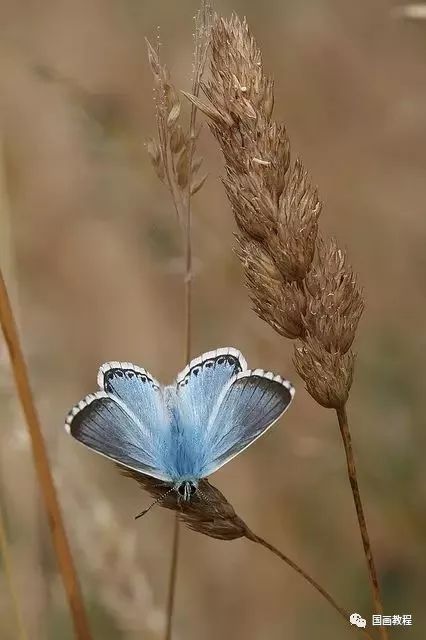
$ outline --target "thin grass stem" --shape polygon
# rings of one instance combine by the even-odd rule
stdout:
[[[0,270],[0,322],[4,335],[10,358],[17,391],[25,417],[31,441],[34,463],[53,541],[59,568],[71,612],[74,625],[75,635],[78,640],[91,640],[91,634],[89,628],[82,596],[67,537],[55,488],[39,419],[35,406],[29,381],[28,373],[6,285]]]
[[[174,521],[172,555],[170,572],[168,596],[167,607],[166,629],[165,640],[170,640],[172,636],[172,628],[177,577],[178,553],[179,548],[180,528],[179,515],[176,511]]]
[[[178,95],[172,83],[170,74],[166,66],[161,63],[159,45],[155,48],[147,40],[148,58],[155,81],[154,101],[156,109],[158,140],[151,139],[147,146],[154,168],[160,180],[168,186],[181,228],[185,260],[184,283],[184,321],[183,352],[184,366],[191,360],[191,328],[192,262],[191,231],[191,198],[202,186],[206,177],[201,178],[196,175],[202,161],[202,157],[194,164],[194,155],[197,137],[196,125],[197,109],[196,105],[191,105],[188,133],[185,134],[180,122],[181,106]],[[201,7],[195,17],[194,41],[195,41],[192,88],[193,96],[198,96],[210,41],[210,33],[212,14],[210,0],[201,0]],[[175,518],[166,616],[166,631],[165,640],[171,640],[173,612],[177,577],[179,542],[179,522],[177,514]]]
[[[368,569],[375,610],[377,614],[383,614],[383,607],[379,583],[367,526],[358,483],[354,452],[353,451],[346,409],[343,405],[341,408],[336,409],[337,416],[346,456],[348,475],[354,502],[366,560]],[[380,632],[382,640],[388,640],[388,634],[386,628],[381,625]]]
[[[192,255],[191,232],[191,184],[189,180],[188,185],[188,189],[185,195],[184,239],[185,249],[184,297],[185,301],[184,358],[184,364],[189,363],[191,355],[191,331],[192,327],[191,316],[192,276]],[[177,578],[178,559],[179,549],[179,532],[180,528],[179,513],[175,512],[172,553],[169,584],[168,594],[166,631],[165,640],[171,640],[172,634],[172,626]],[[189,173],[194,153],[195,139],[196,107],[192,106],[190,120],[190,138],[188,158],[189,167],[187,172]],[[194,80],[195,91],[197,91],[197,87]]]
[[[330,594],[314,579],[303,569],[295,562],[267,541],[249,531],[247,538],[267,549],[276,556],[288,565],[301,576],[318,592],[324,597],[327,601],[345,620],[349,626],[349,621],[350,613],[338,604]],[[365,630],[360,630],[364,637],[373,640],[373,639],[369,632]]]

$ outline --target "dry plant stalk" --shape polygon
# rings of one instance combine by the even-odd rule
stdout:
[[[155,49],[147,40],[148,56],[154,79],[154,97],[158,139],[150,139],[146,145],[154,168],[159,178],[169,189],[182,231],[185,250],[185,319],[184,364],[190,362],[191,348],[191,291],[192,269],[191,226],[191,198],[203,187],[208,175],[199,173],[203,158],[195,156],[195,148],[200,129],[196,128],[197,109],[195,105],[191,106],[189,125],[186,132],[181,123],[181,104],[178,93],[172,82],[169,70],[160,60],[159,42]],[[202,0],[201,7],[195,17],[194,50],[192,95],[198,97],[210,42],[212,15],[210,0]],[[177,575],[177,565],[179,545],[179,519],[176,513],[174,525],[172,553],[167,610],[167,623],[165,640],[171,640],[173,614]]]
[[[314,589],[320,593],[354,631],[359,631],[349,624],[349,612],[338,604],[330,594],[303,569],[295,562],[267,541],[253,533],[246,524],[236,513],[233,507],[226,499],[222,493],[205,479],[199,481],[198,490],[192,497],[190,501],[181,501],[176,491],[170,491],[170,485],[117,464],[122,474],[137,481],[163,507],[175,511],[178,517],[192,530],[212,538],[229,541],[241,538],[245,538],[264,547],[288,565],[309,583]],[[373,640],[368,631],[362,630],[364,637]]]
[[[50,466],[38,416],[35,406],[30,386],[27,369],[20,343],[17,329],[7,290],[1,271],[0,272],[0,321],[9,353],[17,390],[26,420],[31,442],[35,467],[46,512],[59,568],[73,619],[75,635],[78,640],[91,640],[91,636],[79,584],[66,534]]]
[[[1,231],[0,242],[0,252],[2,259],[2,265],[7,275],[12,273],[13,258],[12,253],[11,222],[11,215],[6,176],[6,165],[2,132],[0,130],[0,227]],[[6,524],[3,516],[1,503],[4,496],[0,495],[0,552],[6,584],[9,592],[16,624],[17,636],[20,640],[27,640],[20,600],[13,572],[12,557]],[[2,358],[2,352],[0,355],[0,365]],[[1,441],[0,446],[4,446]]]
[[[318,222],[322,207],[317,191],[301,161],[292,159],[286,128],[273,120],[274,94],[273,80],[264,73],[261,53],[245,22],[234,15],[230,20],[216,18],[212,31],[211,80],[202,88],[210,103],[205,105],[197,96],[185,94],[210,120],[210,128],[217,140],[224,155],[226,173],[224,184],[238,226],[236,251],[241,261],[255,312],[282,336],[296,341],[294,356],[295,365],[311,396],[322,406],[336,410],[347,459],[347,467],[369,572],[375,611],[381,614],[383,610],[376,570],[359,491],[354,457],[345,407],[352,383],[355,358],[351,348],[364,304],[362,292],[345,254],[334,240],[319,236]],[[387,638],[386,628],[381,627],[382,638]]]

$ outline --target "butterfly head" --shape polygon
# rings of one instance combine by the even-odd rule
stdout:
[[[189,501],[194,494],[196,493],[197,489],[197,483],[193,481],[189,480],[185,480],[176,485],[175,488],[179,496],[185,501]]]

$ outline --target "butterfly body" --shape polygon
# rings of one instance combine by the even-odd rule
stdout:
[[[185,500],[189,500],[197,490],[199,480],[208,476],[242,451],[267,430],[288,407],[294,394],[292,385],[280,377],[259,369],[248,371],[246,362],[240,352],[232,348],[224,348],[206,353],[192,361],[177,377],[173,385],[162,386],[144,369],[130,363],[110,362],[101,366],[98,375],[98,383],[101,390],[87,396],[69,412],[66,422],[66,429],[73,437],[93,450],[127,467],[165,482]]]
[[[188,501],[192,498],[190,497],[195,494],[198,488],[198,483],[194,480],[185,480],[178,483],[174,487],[180,497],[182,497],[184,501]]]

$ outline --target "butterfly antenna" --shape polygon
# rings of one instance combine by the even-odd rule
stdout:
[[[212,508],[217,512],[215,513],[219,513],[218,509],[217,508],[213,502],[200,490],[202,489],[197,488],[197,491],[206,502],[212,506]]]
[[[135,516],[135,519],[142,517],[151,510],[152,506],[153,507],[160,502],[169,494],[175,489],[172,486],[169,490],[152,502],[150,506],[142,511],[142,512]]]

